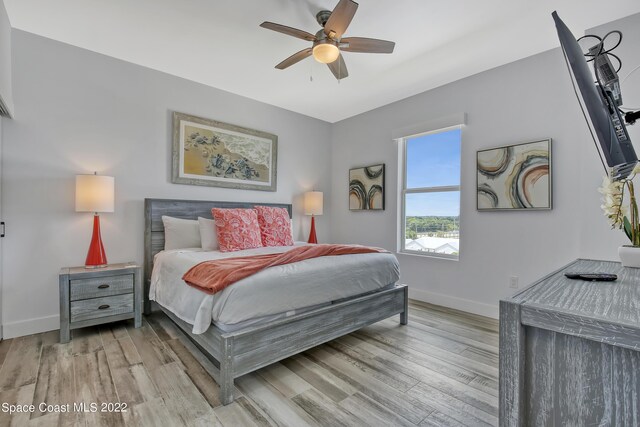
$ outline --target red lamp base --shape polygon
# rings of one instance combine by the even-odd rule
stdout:
[[[313,215],[312,214],[311,223],[311,227],[309,236],[308,241],[308,243],[314,244],[318,244],[317,239],[315,227],[315,220]]]
[[[101,239],[99,214],[94,214],[93,233],[85,264],[85,268],[101,268],[107,266],[107,259],[103,244]]]

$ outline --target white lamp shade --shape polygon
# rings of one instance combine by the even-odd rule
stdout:
[[[76,212],[114,212],[114,177],[93,175],[76,175],[76,191],[75,208]]]
[[[311,191],[304,194],[304,209],[306,215],[323,215],[323,193],[319,191]]]

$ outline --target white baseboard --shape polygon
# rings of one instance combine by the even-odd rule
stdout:
[[[44,317],[6,323],[3,326],[2,330],[4,339],[19,337],[59,329],[60,325],[59,315],[53,315]]]
[[[433,304],[447,307],[475,314],[497,319],[499,318],[499,309],[498,304],[492,305],[461,298],[413,288],[409,285],[409,298]]]
[[[443,306],[497,319],[499,313],[497,303],[495,306],[470,300],[413,288],[409,286],[409,298],[417,300]],[[59,329],[60,325],[58,315],[53,315],[44,317],[6,323],[2,327],[2,334],[4,339],[19,337]]]

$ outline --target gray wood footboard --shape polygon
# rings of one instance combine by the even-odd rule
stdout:
[[[388,288],[368,295],[357,297],[280,320],[257,326],[251,326],[234,332],[226,333],[212,325],[204,334],[192,334],[192,326],[178,318],[170,311],[162,307],[162,311],[188,335],[220,368],[219,378],[215,378],[221,388],[221,402],[226,405],[233,401],[234,380],[238,377],[369,325],[397,314],[405,316],[407,312],[407,300],[408,288],[404,285],[396,285],[392,288]]]
[[[221,402],[226,405],[233,401],[234,379],[243,375],[394,315],[400,315],[400,323],[406,326],[408,319],[408,288],[404,285],[394,285],[378,291],[344,300],[300,314],[256,326],[251,326],[232,332],[224,332],[213,325],[204,334],[192,334],[192,325],[178,318],[170,311],[162,307],[162,311],[193,340],[220,369],[217,381],[221,388]],[[144,292],[145,314],[150,310],[149,288],[154,255],[164,248],[164,230],[161,219],[162,214],[187,219],[194,219],[199,216],[210,218],[211,207],[246,208],[258,205],[285,207],[291,216],[291,205],[282,204],[219,202],[145,199],[145,235]]]

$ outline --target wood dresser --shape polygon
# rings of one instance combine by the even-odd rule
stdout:
[[[624,268],[620,263],[579,259],[538,281],[520,293],[500,302],[500,349],[499,410],[501,426],[543,425],[548,426],[577,425],[639,426],[640,419],[640,269]],[[618,274],[618,280],[614,282],[590,282],[568,279],[563,274],[569,272],[601,272]]]
[[[142,288],[141,267],[133,263],[113,264],[103,268],[88,269],[84,267],[63,268],[59,274],[60,304],[60,342],[64,343],[70,341],[70,330],[104,323],[133,318],[136,328],[141,326],[142,306]]]

